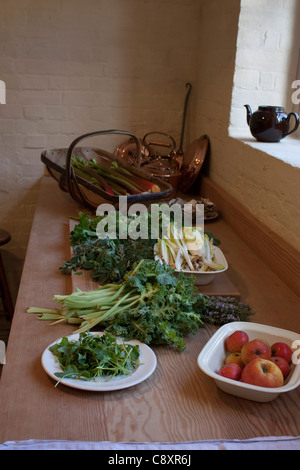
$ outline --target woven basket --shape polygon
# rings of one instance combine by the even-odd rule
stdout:
[[[141,203],[147,205],[153,202],[158,202],[168,198],[173,194],[173,187],[166,182],[156,177],[152,177],[147,173],[139,168],[141,159],[141,145],[139,139],[133,134],[125,131],[115,130],[105,130],[85,134],[77,138],[73,141],[68,149],[56,149],[46,150],[41,153],[41,161],[44,163],[52,177],[58,181],[59,187],[64,191],[68,192],[75,201],[90,209],[95,210],[100,204],[110,202],[116,209],[119,204],[119,197],[107,193],[97,186],[82,177],[76,175],[71,161],[72,155],[79,156],[87,160],[93,158],[100,164],[109,168],[113,161],[117,161],[118,165],[129,170],[136,175],[146,179],[158,185],[161,191],[156,193],[151,193],[135,194],[127,196],[127,205],[129,206],[135,203]],[[106,135],[109,134],[117,134],[128,135],[136,141],[138,158],[137,163],[137,167],[129,164],[107,151],[98,148],[78,146],[79,142],[85,139],[99,135]]]

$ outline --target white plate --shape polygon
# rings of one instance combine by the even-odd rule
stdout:
[[[215,271],[192,271],[188,270],[176,271],[177,272],[182,272],[187,276],[194,276],[195,278],[195,285],[206,285],[210,283],[218,274],[223,273],[228,269],[228,264],[226,259],[222,251],[216,246],[213,247],[213,248],[215,256],[215,261],[220,264],[224,265],[224,269]]]
[[[42,365],[47,374],[56,381],[61,383],[67,386],[81,390],[94,391],[110,391],[124,389],[135,385],[147,379],[155,370],[157,363],[156,357],[152,349],[145,344],[135,340],[127,341],[125,344],[138,345],[140,350],[140,356],[138,360],[141,364],[129,375],[120,375],[110,379],[104,378],[92,381],[87,381],[76,379],[65,378],[61,379],[55,376],[55,373],[63,371],[62,370],[55,356],[49,349],[51,346],[61,341],[62,337],[48,346],[42,355]],[[68,336],[69,341],[78,340],[79,334],[76,334]],[[103,332],[94,332],[91,334],[96,334],[100,336],[104,334]]]

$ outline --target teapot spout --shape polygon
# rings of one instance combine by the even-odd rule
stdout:
[[[247,112],[247,123],[249,126],[250,122],[250,119],[252,115],[252,111],[250,106],[247,104],[243,106],[246,108]]]

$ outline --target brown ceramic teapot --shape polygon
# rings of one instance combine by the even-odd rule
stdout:
[[[245,105],[247,112],[247,122],[250,128],[251,133],[258,141],[267,142],[278,142],[285,137],[295,132],[299,125],[299,116],[293,112],[286,114],[283,107],[275,106],[259,106],[257,112],[256,110],[253,114],[249,105]],[[290,120],[293,115],[295,119],[295,126],[290,130]]]

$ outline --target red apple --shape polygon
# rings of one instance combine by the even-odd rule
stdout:
[[[251,361],[256,358],[269,359],[271,358],[271,348],[265,343],[257,339],[250,341],[242,347],[241,352],[241,356],[242,360],[245,365],[249,363]]]
[[[271,388],[276,387],[280,387],[284,384],[284,380],[283,375],[279,367],[275,363],[270,360],[260,358],[256,358],[247,364],[243,370],[241,376],[241,382],[259,386]]]
[[[248,334],[245,332],[241,330],[237,330],[229,336],[226,340],[225,343],[226,347],[229,352],[240,352],[243,345],[245,345],[249,340]]]
[[[276,342],[271,346],[272,356],[277,357],[281,357],[285,359],[288,363],[290,363],[292,359],[292,354],[293,354],[291,349],[286,343],[282,342]]]
[[[238,364],[232,363],[230,363],[223,366],[222,366],[218,373],[221,376],[234,380],[239,380],[241,376],[242,369],[241,368]]]
[[[238,364],[242,369],[244,366],[243,362],[241,358],[241,353],[239,352],[234,352],[236,353],[231,353],[226,357],[225,362],[226,364],[230,363],[234,363]]]
[[[267,346],[271,348],[270,343],[268,342],[263,338],[254,338],[257,340],[264,342]]]
[[[286,378],[288,375],[290,371],[290,367],[289,364],[284,358],[280,357],[271,357],[271,361],[275,363],[280,369],[282,372],[284,378]]]

